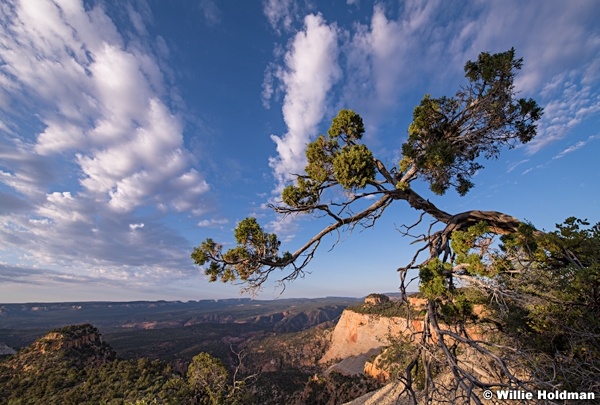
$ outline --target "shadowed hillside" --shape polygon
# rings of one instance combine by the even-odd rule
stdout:
[[[114,351],[103,340],[97,329],[89,324],[84,324],[57,329],[36,340],[33,344],[0,363],[0,403],[17,404],[31,404],[46,403],[51,404],[116,403],[141,399],[160,399],[168,403],[174,403],[175,395],[167,389],[170,380],[178,378],[172,373],[171,368],[160,362],[153,362],[143,359],[132,361],[116,360]]]

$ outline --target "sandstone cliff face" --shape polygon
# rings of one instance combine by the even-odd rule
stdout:
[[[383,294],[371,294],[365,298],[364,303],[360,306],[352,307],[344,310],[332,334],[330,347],[318,362],[323,365],[337,361],[326,370],[325,374],[336,371],[346,375],[363,374],[374,378],[381,382],[389,381],[390,373],[386,366],[381,366],[382,350],[391,343],[388,338],[412,335],[421,333],[424,327],[423,312],[426,308],[427,300],[418,296],[408,297],[410,310],[391,300]],[[473,339],[480,339],[482,331],[475,323],[465,327]],[[486,315],[479,304],[474,307],[474,313],[480,316]],[[436,332],[432,330],[429,338],[432,344],[437,340]],[[411,313],[410,320],[404,316]]]
[[[381,360],[381,356],[385,353],[385,349],[381,354],[378,355],[375,359],[371,361],[367,361],[364,366],[364,374],[371,377],[380,382],[384,383],[390,381],[391,376],[389,370],[384,368],[379,367],[380,362]]]
[[[332,335],[332,342],[330,348],[321,359],[319,363],[323,364],[336,359],[345,359],[352,356],[360,356],[368,353],[372,354],[374,349],[380,349],[388,344],[388,338],[390,335],[398,335],[407,333],[408,321],[406,318],[398,317],[386,317],[375,314],[360,314],[346,309],[342,314]],[[422,326],[420,321],[412,320],[413,328],[418,330],[422,330]]]

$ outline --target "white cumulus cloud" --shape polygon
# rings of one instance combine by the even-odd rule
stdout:
[[[2,194],[2,199],[11,203],[14,208],[0,212],[0,238],[3,248],[22,253],[27,263],[103,277],[169,277],[190,270],[187,241],[161,222],[160,215],[185,212],[192,214],[203,212],[205,195],[210,189],[190,151],[184,145],[182,120],[169,106],[178,103],[167,96],[174,93],[162,72],[160,60],[170,54],[163,38],[152,39],[145,25],[152,18],[150,9],[142,3],[124,6],[122,16],[130,17],[129,24],[118,29],[101,4],[88,7],[78,0],[43,1],[11,0],[0,3],[0,83],[11,83],[0,88],[1,121],[0,136],[0,181],[15,195]],[[26,209],[19,209],[13,204],[19,195],[26,196],[30,204]],[[142,223],[139,210],[156,214]]]
[[[270,164],[273,169],[280,189],[286,181],[292,178],[292,174],[302,172],[306,163],[305,152],[306,145],[316,134],[317,126],[323,120],[327,107],[326,102],[328,93],[341,76],[341,72],[338,62],[338,49],[337,27],[326,23],[321,15],[310,14],[305,17],[303,30],[296,34],[285,55],[285,67],[278,72],[285,93],[282,110],[287,132],[282,137],[275,135],[271,137],[276,144],[278,156],[270,159]]]

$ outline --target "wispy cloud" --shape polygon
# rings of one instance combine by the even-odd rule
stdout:
[[[593,135],[587,138],[586,140],[580,141],[568,147],[553,157],[553,160],[562,158],[563,157],[568,154],[572,153],[582,148],[592,141],[598,139],[600,139],[600,135],[598,133],[597,135]]]
[[[221,21],[221,12],[215,2],[211,0],[201,0],[199,4],[200,9],[203,17],[208,26],[214,26],[218,25]]]
[[[159,66],[159,59],[169,56],[164,38],[151,38],[145,25],[153,17],[143,2],[135,9],[129,5],[124,8],[132,35],[125,24],[119,31],[101,5],[87,10],[81,3],[64,1],[50,2],[8,1],[1,4],[0,51],[0,83],[11,82],[0,90],[0,102],[3,108],[0,148],[0,181],[16,194],[2,199],[14,202],[25,195],[32,205],[27,209],[5,209],[0,214],[0,240],[5,248],[25,253],[27,262],[69,269],[74,273],[110,278],[165,277],[190,269],[187,260],[189,243],[176,232],[165,227],[160,216],[169,213],[200,213],[205,209],[203,200],[210,187],[196,166],[195,159],[183,144],[183,123],[168,105],[177,105]],[[5,130],[10,127],[17,136]]]
[[[229,220],[225,218],[213,218],[209,219],[205,219],[197,223],[198,228],[199,227],[214,227],[224,225],[229,223]]]
[[[344,61],[344,79],[341,104],[350,106],[360,112],[370,127],[369,134],[390,119],[390,113],[414,87],[427,82],[431,72],[438,66],[437,62],[446,55],[433,50],[445,48],[441,44],[442,38],[431,37],[431,27],[435,25],[438,31],[446,31],[439,19],[444,10],[437,0],[428,2],[406,2],[395,18],[387,16],[390,14],[383,3],[377,3],[373,9],[373,14],[369,25],[357,24],[343,36],[347,40],[341,45]],[[423,37],[429,42],[425,45]]]
[[[0,284],[6,283],[13,284],[46,285],[50,283],[69,281],[82,281],[84,278],[91,282],[92,278],[71,275],[67,273],[62,273],[52,270],[28,267],[24,266],[17,266],[0,263]]]
[[[278,156],[270,158],[270,165],[274,172],[277,183],[276,191],[280,192],[285,182],[292,178],[292,174],[303,172],[306,161],[304,153],[307,144],[315,134],[318,125],[325,117],[327,95],[332,86],[339,80],[341,73],[338,62],[337,26],[327,24],[321,15],[306,15],[304,29],[297,33],[288,48],[284,58],[284,67],[277,73],[285,92],[282,110],[287,132],[282,136],[272,135],[271,137],[276,144]]]
[[[600,134],[598,134],[589,136],[586,140],[579,141],[572,145],[564,149],[549,160],[545,162],[529,168],[523,171],[522,174],[523,175],[527,174],[535,170],[542,169],[547,167],[554,161],[562,158],[567,155],[575,152],[583,148],[591,142],[595,140],[600,139]],[[527,159],[523,161],[523,163],[528,161],[531,159]],[[518,165],[514,165],[513,169],[521,163],[520,161]]]
[[[565,137],[578,125],[588,118],[600,113],[600,95],[595,92],[592,86],[586,84],[585,71],[572,70],[569,75],[559,75],[549,82],[548,86],[543,89],[544,99],[548,100],[545,106],[545,116],[540,124],[539,134],[527,147],[527,153],[533,154],[550,144]]]
[[[301,12],[310,5],[306,2],[301,2],[294,0],[263,0],[263,12],[271,26],[277,33],[288,32],[292,30],[294,23],[300,20],[301,22]]]
[[[508,168],[507,169],[507,173],[509,173],[511,172],[519,166],[528,162],[531,159],[524,159],[520,161],[517,161],[519,162],[509,164]]]
[[[278,218],[271,221],[266,225],[266,229],[270,232],[274,233],[280,237],[282,242],[286,243],[292,241],[299,229],[298,216],[289,216],[283,216]]]

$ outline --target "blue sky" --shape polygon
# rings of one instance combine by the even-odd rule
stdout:
[[[463,198],[450,191],[444,197],[432,196],[423,185],[416,188],[447,212],[483,209],[503,211],[546,229],[572,215],[599,222],[600,82],[600,8],[597,1],[372,1],[158,1],[3,0],[0,7],[0,302],[157,299],[178,300],[237,297],[240,287],[209,283],[189,257],[192,248],[209,236],[230,246],[236,222],[251,215],[285,241],[283,248],[293,251],[326,224],[312,217],[279,219],[266,207],[291,177],[304,169],[304,146],[327,128],[339,109],[350,108],[362,115],[367,129],[365,143],[389,166],[397,163],[414,107],[427,92],[434,97],[453,94],[463,82],[463,64],[483,51],[502,52],[514,47],[525,63],[515,85],[523,97],[533,97],[546,109],[536,140],[504,153],[473,178],[477,186]],[[342,235],[334,250],[337,236],[326,239],[305,278],[288,285],[284,297],[361,296],[373,292],[397,291],[399,281],[395,269],[411,259],[415,247],[395,229],[416,219],[417,213],[401,205],[389,208],[373,229]],[[268,284],[258,298],[275,298],[282,291]]]

